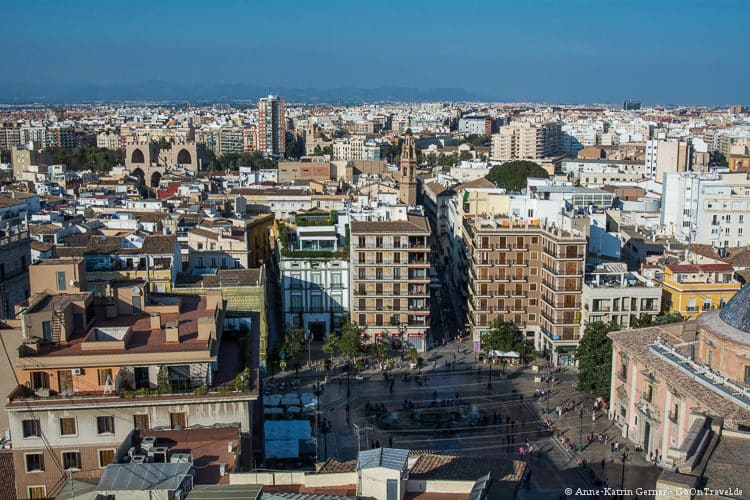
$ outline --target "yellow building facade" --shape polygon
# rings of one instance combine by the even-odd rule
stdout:
[[[726,263],[704,264],[681,263],[666,265],[664,269],[664,276],[661,282],[663,292],[662,303],[663,311],[667,313],[678,313],[689,320],[694,319],[703,312],[722,308],[736,292],[740,287],[740,283],[733,278],[734,271],[732,266]]]

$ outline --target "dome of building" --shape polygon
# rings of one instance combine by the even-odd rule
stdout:
[[[750,333],[750,283],[739,289],[719,313],[721,320],[740,331]]]

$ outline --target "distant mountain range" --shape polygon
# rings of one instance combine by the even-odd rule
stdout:
[[[288,102],[324,104],[346,104],[370,102],[477,101],[483,99],[478,95],[460,88],[419,89],[408,87],[381,87],[373,88],[343,87],[326,89],[276,87],[242,84],[200,83],[188,84],[152,80],[140,83],[103,85],[85,84],[71,84],[0,82],[0,103],[11,104],[59,104],[93,102],[112,102],[135,101],[161,102],[232,103],[252,102],[271,93],[278,94]]]

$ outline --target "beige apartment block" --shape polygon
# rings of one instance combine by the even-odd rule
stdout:
[[[408,215],[408,220],[390,221],[352,221],[350,227],[351,255],[351,320],[364,328],[370,336],[370,341],[388,341],[393,349],[411,346],[423,352],[426,348],[426,338],[430,324],[430,225],[425,216]]]

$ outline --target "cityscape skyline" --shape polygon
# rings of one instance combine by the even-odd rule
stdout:
[[[455,11],[438,4],[411,3],[402,6],[386,2],[374,7],[330,2],[323,6],[294,5],[286,12],[265,3],[224,3],[212,6],[213,16],[202,15],[202,5],[194,2],[131,3],[123,10],[82,1],[73,5],[8,3],[5,11],[15,21],[7,27],[9,73],[0,82],[4,102],[76,102],[90,100],[138,100],[153,95],[154,81],[174,90],[165,100],[206,100],[239,99],[244,86],[259,89],[245,98],[253,99],[272,91],[284,95],[283,89],[305,89],[309,102],[337,102],[320,89],[420,89],[391,99],[387,92],[359,92],[343,100],[468,100],[514,102],[615,103],[635,97],[647,104],[721,105],[743,101],[750,74],[750,63],[740,57],[738,44],[749,7],[741,2],[679,2],[661,2],[655,5],[640,1],[599,7],[588,1],[521,5],[479,1]],[[63,35],[67,50],[51,50]],[[120,25],[109,23],[115,14]]]

